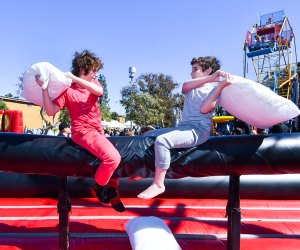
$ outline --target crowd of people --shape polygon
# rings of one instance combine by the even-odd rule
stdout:
[[[287,124],[289,123],[283,123],[277,124],[269,128],[263,129],[259,128],[255,128],[249,125],[244,122],[237,119],[236,118],[233,122],[229,122],[225,124],[221,124],[219,127],[217,123],[215,125],[212,132],[212,136],[236,135],[256,135],[261,134],[263,135],[272,134],[287,133],[296,132],[295,124],[293,123]]]
[[[107,137],[114,136],[134,136],[143,135],[147,132],[151,130],[154,130],[159,127],[157,126],[147,125],[148,126],[144,126],[138,127],[134,126],[131,128],[113,128],[107,127],[103,128],[105,136]],[[71,135],[71,126],[69,123],[65,122],[61,122],[58,127],[59,131],[57,135],[58,136],[70,137]]]
[[[277,124],[270,128],[262,129],[253,127],[235,118],[235,121],[226,123],[219,126],[215,123],[211,132],[211,136],[239,135],[243,135],[272,134],[285,133],[296,132],[296,129],[294,125],[287,124],[283,123]],[[104,133],[106,137],[115,136],[136,136],[145,135],[149,131],[155,130],[157,127],[150,125],[145,126],[121,129],[117,128],[104,128]],[[71,136],[71,129],[70,124],[65,122],[61,122],[59,126],[59,134],[56,136],[63,136],[67,137]]]
[[[120,128],[104,128],[104,130],[105,136],[109,137],[110,136],[132,136],[143,135],[147,132],[153,130],[160,127],[156,126],[148,125],[145,126],[137,127],[133,126],[132,128],[118,129]]]

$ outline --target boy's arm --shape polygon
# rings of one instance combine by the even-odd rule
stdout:
[[[70,72],[66,72],[65,74],[68,78],[72,79],[73,82],[88,90],[88,91],[97,96],[103,96],[103,88],[101,84],[99,84],[87,81],[81,78],[74,75]]]
[[[55,114],[60,110],[59,106],[58,106],[52,102],[52,100],[50,98],[49,91],[48,93],[48,88],[44,89],[46,90],[42,90],[43,100],[45,110],[47,115],[50,116],[54,115]]]
[[[217,71],[211,75],[206,76],[199,78],[192,79],[188,81],[185,82],[182,87],[182,93],[186,93],[193,89],[203,86],[205,83],[212,82],[220,82],[219,77],[225,77],[228,73],[221,71],[217,70],[219,71]]]
[[[48,90],[48,86],[47,88],[42,90],[43,106],[45,109],[47,115],[50,116],[51,116],[57,113],[60,109],[58,106],[53,103],[51,99]],[[43,84],[44,83],[40,80],[39,79],[39,75],[36,75],[36,81],[41,87]]]
[[[217,101],[221,94],[223,89],[232,83],[228,82],[230,81],[225,80],[221,82],[220,82],[218,86],[213,90],[209,93],[209,94],[204,100],[202,105],[200,109],[200,112],[205,114],[211,112],[215,107],[217,103]]]
[[[192,79],[185,82],[184,83],[182,87],[182,93],[186,93],[193,89],[203,86],[205,83],[210,82],[211,82],[210,77],[211,79],[211,75],[210,75],[208,76],[207,76],[199,78]]]

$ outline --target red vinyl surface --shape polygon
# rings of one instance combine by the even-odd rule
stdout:
[[[109,207],[98,202],[93,197],[85,199],[71,199],[72,209],[70,216],[70,249],[131,249],[129,240],[124,227],[129,219],[139,216],[156,216],[164,220],[171,230],[182,249],[226,249],[227,225],[227,219],[225,215],[226,200],[202,199],[165,199],[145,200],[130,198],[122,199],[127,209],[126,213],[118,213]],[[44,249],[58,249],[58,225],[57,200],[53,199],[31,198],[0,198],[0,249],[23,249],[27,250]],[[242,221],[241,228],[241,249],[300,249],[300,202],[293,200],[241,200]]]

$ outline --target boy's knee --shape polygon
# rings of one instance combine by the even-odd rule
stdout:
[[[158,146],[162,147],[161,146],[166,148],[170,148],[170,144],[168,140],[165,138],[163,134],[159,136],[158,136],[155,141],[155,145],[156,147]]]
[[[119,165],[121,161],[121,157],[119,153],[118,153],[116,157],[115,161],[118,167],[118,165]]]
[[[111,156],[111,161],[112,165],[116,166],[114,167],[117,168],[121,161],[121,157],[118,151],[116,153]]]

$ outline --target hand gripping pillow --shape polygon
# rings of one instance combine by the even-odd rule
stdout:
[[[265,86],[256,82],[237,76],[231,76],[231,82],[233,83],[222,90],[219,106],[220,104],[224,109],[237,118],[245,122],[258,128],[268,128],[274,125],[291,119],[298,116],[300,112],[297,106],[292,101],[280,96]]]
[[[137,217],[129,220],[125,226],[128,235],[130,240],[131,246],[133,250],[181,250],[181,249],[174,237],[171,231],[164,221],[157,217],[151,216],[146,217]]]
[[[34,64],[29,68],[25,72],[23,76],[23,87],[22,96],[27,100],[38,105],[43,106],[42,90],[36,81],[35,75],[40,75],[40,81],[44,82],[43,87],[44,89],[48,84],[48,89],[51,100],[53,100],[66,90],[71,84],[71,79],[65,77],[64,73],[51,64],[47,62],[41,62]]]

